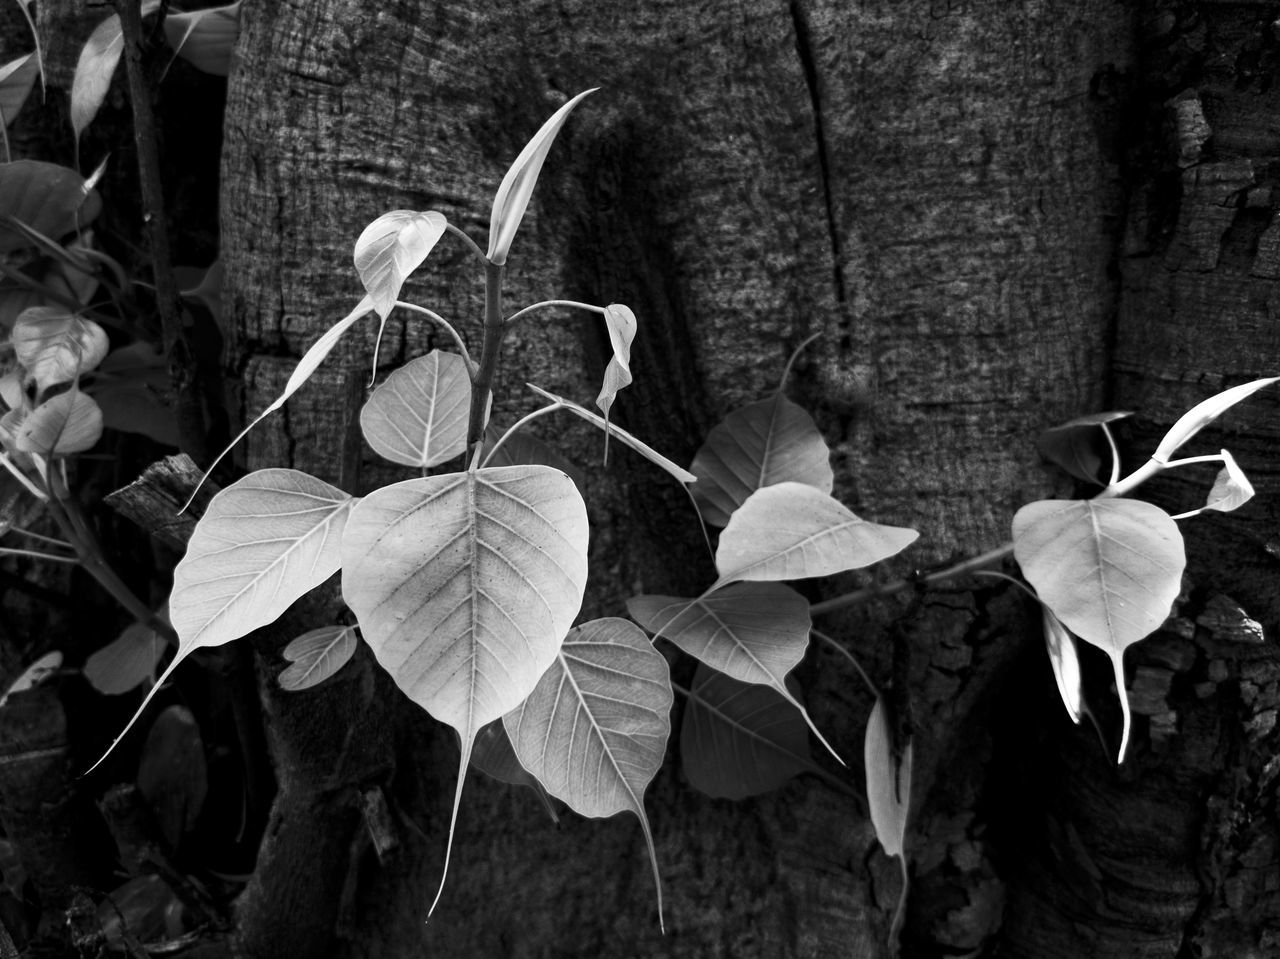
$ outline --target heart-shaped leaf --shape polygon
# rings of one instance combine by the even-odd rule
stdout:
[[[604,316],[612,350],[612,356],[608,363],[604,374],[602,388],[596,402],[608,424],[612,405],[618,392],[633,381],[629,366],[631,346],[635,336],[638,324],[633,312],[626,306],[619,304],[611,304],[605,308]]]
[[[1122,763],[1127,748],[1130,720],[1123,668],[1124,649],[1149,635],[1165,621],[1180,590],[1185,560],[1184,542],[1176,523],[1159,507],[1136,500],[1114,498],[1078,501],[1049,500],[1030,503],[1019,510],[1013,521],[1014,556],[1039,596],[1066,628],[1083,640],[1103,650],[1112,660],[1125,720],[1119,756]]]
[[[1110,459],[1110,451],[1103,432],[1108,423],[1131,416],[1132,413],[1115,411],[1086,415],[1044,431],[1037,440],[1037,448],[1044,458],[1058,465],[1074,477],[1101,485],[1104,458]]]
[[[17,360],[35,380],[41,392],[53,385],[68,382],[96,368],[105,358],[110,347],[106,332],[94,321],[74,315],[61,307],[34,307],[26,310],[19,316],[11,332],[11,339]]]
[[[470,397],[470,379],[465,361],[456,354],[433,350],[395,371],[375,390],[361,411],[360,422],[365,439],[378,454],[395,463],[424,468],[444,463],[465,451],[466,445]]]
[[[101,198],[74,169],[31,159],[0,164],[0,210],[28,229],[16,228],[0,216],[0,253],[34,245],[33,232],[55,240],[91,222],[101,210]]]
[[[750,404],[731,413],[711,430],[695,457],[690,470],[699,478],[692,490],[707,523],[724,527],[734,511],[757,489],[787,481],[802,483],[829,495],[833,487],[833,473],[829,462],[830,452],[810,415],[779,392],[766,399]]]
[[[1049,659],[1061,699],[1073,723],[1079,724],[1081,720],[1082,696],[1081,670],[1075,638],[1047,606],[1041,605],[1044,636]]]
[[[1224,465],[1217,476],[1203,509],[1227,512],[1235,510],[1253,498],[1255,491],[1250,481],[1229,452],[1225,449],[1220,451]]]
[[[349,626],[333,625],[311,630],[292,640],[282,652],[282,656],[291,663],[276,677],[279,684],[284,690],[299,691],[316,686],[333,675],[351,659],[357,647],[357,638],[355,628]]]
[[[229,76],[234,48],[240,32],[240,15],[241,1],[232,4],[185,13],[169,12],[164,21],[166,39],[177,55],[181,56],[203,72],[218,76]]]
[[[816,769],[810,755],[807,728],[793,704],[768,686],[742,683],[700,663],[695,673],[681,725],[681,758],[684,774],[694,788],[714,798],[740,799],[774,790],[799,773]]]
[[[39,405],[23,419],[17,429],[14,444],[18,450],[44,457],[64,456],[90,449],[101,436],[103,425],[102,411],[94,400],[77,389],[72,389],[52,397]]]
[[[0,66],[0,123],[7,127],[16,118],[27,98],[39,72],[39,61],[34,51]]]
[[[118,695],[126,693],[154,677],[160,660],[168,644],[149,624],[134,622],[124,629],[118,638],[89,656],[85,662],[83,671],[86,679],[97,691],[107,695]]]
[[[571,112],[580,101],[597,88],[592,88],[577,95],[567,102],[550,117],[523,149],[502,180],[493,202],[487,258],[493,263],[499,265],[505,264],[511,244],[524,216],[543,164],[556,136]]]
[[[106,96],[123,48],[122,28],[119,15],[113,14],[98,24],[82,49],[75,70],[70,98],[70,110],[74,136],[78,138],[97,113]],[[160,0],[142,0],[140,16],[145,17],[158,10]]]
[[[420,213],[414,211],[396,210],[381,215],[367,226],[356,241],[354,259],[357,271],[372,300],[373,308],[384,321],[393,308],[405,279],[424,261],[447,229],[447,221],[443,214],[433,211]]]
[[[443,889],[466,769],[478,729],[519,705],[553,661],[581,605],[586,582],[588,525],[584,500],[566,475],[545,466],[514,466],[415,479],[383,487],[363,499],[353,510],[342,543],[342,595],[359,620],[362,634],[378,660],[409,698],[459,733],[462,749],[444,870],[433,909]]]
[[[786,674],[799,663],[807,650],[811,623],[808,601],[784,584],[766,583],[737,583],[703,597],[691,599],[662,596],[639,596],[627,601],[628,613],[646,629],[663,637],[708,666],[742,682],[768,685],[800,712],[809,728],[838,761],[844,763],[814,725],[801,703],[792,696],[785,682]]]
[[[811,486],[794,482],[783,482],[755,490],[734,513],[720,537],[715,560],[720,577],[709,592],[738,580],[772,581],[811,578],[872,565],[898,553],[919,538],[916,530],[875,524],[859,518],[832,497]]]
[[[502,719],[521,764],[538,778],[547,791],[584,816],[600,818],[631,810],[639,818],[651,861],[661,923],[662,895],[655,849],[643,803],[643,794],[661,765],[669,735],[672,694],[667,663],[639,628],[624,619],[608,618],[590,621],[570,631],[555,660],[526,700]]]
[[[196,649],[223,645],[276,620],[291,604],[330,577],[341,565],[341,540],[355,500],[346,493],[307,474],[291,469],[268,469],[251,473],[214,495],[189,541],[186,554],[176,567],[170,602],[170,618],[179,638],[179,649],[131,720],[94,767],[114,749],[178,665]]]
[[[878,840],[888,856],[905,856],[905,837],[909,814],[912,770],[912,744],[906,743],[900,761],[894,751],[887,710],[883,698],[878,696],[869,718],[864,739],[864,756],[870,817]]]
[[[1247,398],[1259,390],[1273,383],[1280,381],[1280,377],[1270,377],[1252,381],[1223,391],[1201,402],[1177,420],[1162,440],[1152,458],[1158,462],[1166,462],[1183,445],[1197,433],[1218,418],[1232,406]]]

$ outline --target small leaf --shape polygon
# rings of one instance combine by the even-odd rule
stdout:
[[[0,699],[1,708],[12,695],[29,690],[43,683],[60,669],[63,663],[63,655],[58,649],[45,654],[32,663],[13,681]]]
[[[899,553],[919,537],[915,530],[881,525],[862,520],[830,496],[807,484],[784,482],[757,489],[735,512],[721,535],[716,553],[716,566],[721,576],[711,588],[712,592],[736,580],[774,581],[817,577],[871,565]]]
[[[606,367],[601,391],[595,402],[603,414],[607,425],[609,420],[610,410],[618,392],[633,381],[629,366],[631,346],[635,336],[638,324],[633,312],[626,306],[619,304],[611,304],[606,307],[604,316],[613,354]]]
[[[157,667],[167,645],[166,641],[149,625],[135,621],[123,630],[120,636],[104,647],[91,654],[85,662],[83,670],[85,677],[96,690],[107,695],[121,695],[154,678]]]
[[[1047,606],[1042,605],[1043,631],[1049,659],[1061,699],[1073,723],[1079,724],[1081,720],[1082,694],[1081,671],[1075,638]]]
[[[695,457],[691,469],[699,480],[692,490],[707,523],[724,527],[732,514],[755,490],[782,482],[800,482],[829,495],[833,487],[833,473],[829,462],[830,452],[811,416],[779,392],[767,399],[750,404],[731,413],[711,430]]]
[[[145,435],[163,444],[177,447],[179,436],[175,415],[166,399],[172,388],[167,362],[156,349],[144,341],[138,341],[110,352],[97,370],[92,386],[88,390],[102,408],[105,427]]]
[[[0,122],[7,127],[17,116],[29,95],[39,71],[39,61],[34,52],[17,58],[0,67]]]
[[[513,465],[546,465],[566,473],[580,490],[585,488],[585,479],[581,470],[554,447],[526,430],[520,430],[508,437],[496,451],[490,455],[497,440],[502,434],[503,430],[495,430],[491,427],[486,432],[481,459],[484,465],[493,467]]]
[[[1235,510],[1253,498],[1255,491],[1250,481],[1228,451],[1224,449],[1221,453],[1224,466],[1217,476],[1203,509],[1227,512]]]
[[[225,265],[219,257],[213,261],[203,272],[198,282],[193,286],[180,291],[181,295],[204,305],[219,325],[223,322],[222,292],[225,276]]]
[[[495,196],[491,216],[490,236],[487,258],[496,265],[505,264],[511,244],[524,216],[543,164],[556,136],[571,112],[580,101],[597,88],[592,88],[577,95],[567,102],[550,117],[523,149],[504,177]]]
[[[435,718],[457,729],[461,742],[460,763],[443,873],[433,910],[443,890],[465,775],[478,729],[519,705],[551,663],[581,606],[586,581],[588,529],[585,502],[567,475],[541,465],[482,469],[410,480],[377,489],[353,508],[342,543],[342,593],[349,607],[356,613],[366,643],[403,692]]]
[[[1102,429],[1107,424],[1131,416],[1131,412],[1105,412],[1083,416],[1044,431],[1036,441],[1037,449],[1044,458],[1058,465],[1071,475],[1084,481],[1102,485],[1101,474],[1104,458],[1109,459],[1111,454]]]
[[[877,838],[888,856],[905,856],[905,837],[909,815],[912,769],[912,744],[906,743],[899,763],[893,749],[893,742],[883,697],[877,697],[867,724],[864,747],[868,805],[871,819]]]
[[[101,210],[101,198],[74,169],[31,159],[0,164],[0,211],[32,231],[55,240],[91,222]],[[35,240],[0,215],[0,253],[32,246]]]
[[[96,26],[81,52],[75,70],[70,98],[70,114],[76,140],[92,120],[104,101],[123,48],[122,28],[119,16],[114,13]],[[159,9],[159,0],[142,0],[140,16],[145,17]]]
[[[108,354],[109,342],[106,332],[94,321],[74,315],[61,307],[34,307],[25,310],[18,318],[10,335],[17,360],[35,380],[41,392],[54,385],[67,382],[96,368]]]
[[[671,642],[706,665],[742,682],[768,685],[798,710],[809,728],[838,761],[843,762],[813,723],[801,703],[792,696],[785,683],[786,674],[799,663],[807,650],[811,623],[808,601],[793,590],[779,583],[737,583],[702,598],[688,599],[665,596],[639,596],[627,601],[628,612],[641,626]]]
[[[471,757],[471,765],[493,779],[507,784],[527,787],[534,791],[554,823],[559,824],[559,818],[550,798],[538,780],[521,765],[501,720],[495,720],[482,727],[477,734]]]
[[[103,427],[102,413],[95,400],[78,390],[72,389],[56,395],[42,403],[23,419],[17,431],[14,444],[18,450],[45,457],[64,456],[90,449],[100,438]]]
[[[465,452],[470,400],[470,379],[465,361],[456,354],[433,350],[395,371],[375,390],[361,411],[360,422],[365,439],[376,452],[391,462],[425,468],[446,462]]]
[[[538,778],[547,791],[585,817],[604,818],[629,810],[639,818],[651,861],[661,924],[662,896],[656,853],[643,803],[644,792],[661,766],[669,735],[672,694],[667,663],[639,628],[624,619],[607,618],[590,621],[570,631],[557,657],[525,701],[506,715],[503,722],[521,764]]]
[[[1183,540],[1176,523],[1161,508],[1141,501],[1119,498],[1077,501],[1048,500],[1028,504],[1020,509],[1013,520],[1014,554],[1027,580],[1064,626],[1081,639],[1103,650],[1112,661],[1125,721],[1118,761],[1123,762],[1128,742],[1130,720],[1123,666],[1124,649],[1149,635],[1165,621],[1180,590],[1185,561]]]
[[[356,242],[354,257],[356,269],[372,301],[373,308],[384,322],[394,306],[405,279],[424,261],[446,230],[447,220],[442,214],[433,211],[422,213],[402,209],[383,214],[366,227]]]
[[[356,631],[353,627],[336,625],[314,629],[292,640],[282,652],[283,657],[292,663],[276,677],[280,686],[287,691],[300,691],[316,686],[340,670],[354,655],[357,645]]]
[[[170,12],[163,21],[166,38],[176,54],[187,60],[200,70],[213,75],[227,77],[230,71],[234,48],[240,32],[240,15],[241,1],[229,5],[184,13]]]
[[[193,828],[202,808],[208,789],[207,773],[203,743],[197,723],[190,709],[181,705],[173,705],[161,712],[152,726],[142,750],[137,782],[139,791],[150,805],[163,834],[170,847],[176,849],[184,836]]]
[[[1219,417],[1231,407],[1261,389],[1280,380],[1280,376],[1255,380],[1223,391],[1203,401],[1179,418],[1162,440],[1152,458],[1158,462],[1167,462],[1176,451],[1197,433]]]
[[[807,729],[795,707],[770,687],[740,682],[699,663],[682,720],[680,745],[682,770],[692,786],[710,797],[738,800],[774,790],[798,774],[816,769],[810,756]]]

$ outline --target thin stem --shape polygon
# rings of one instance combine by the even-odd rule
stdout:
[[[805,348],[823,335],[820,331],[809,336],[801,343],[797,346],[788,359],[781,376],[775,393],[782,393],[785,388],[787,380],[796,361]]]
[[[54,562],[59,562],[75,564],[79,562],[78,557],[43,553],[35,550],[6,547],[0,547],[0,555],[11,556],[21,556]]]
[[[446,231],[451,233],[460,238],[471,251],[487,264],[489,263],[488,258],[483,250],[473,241],[471,237],[459,228],[450,223],[446,223]]]
[[[1120,458],[1116,442],[1112,433],[1107,423],[1104,422],[1100,424],[1109,448],[1111,457],[1111,470],[1109,482],[1109,486],[1113,486],[1120,480]]]
[[[417,312],[424,315],[443,328],[452,338],[458,347],[463,358],[467,365],[469,374],[473,379],[476,374],[476,365],[472,359],[465,343],[454,327],[450,323],[433,311],[409,302],[397,300],[395,306]]]
[[[49,497],[46,492],[35,485],[11,459],[8,452],[2,452],[0,456],[0,464],[13,475],[28,492],[41,502],[48,503]]]
[[[816,629],[810,629],[811,635],[818,639],[851,663],[857,671],[873,696],[880,697],[881,693],[877,686],[870,678],[855,656],[830,636]]]
[[[553,403],[527,414],[506,430],[490,450],[483,460],[482,466],[487,466],[498,450],[507,440],[511,436],[528,423],[537,418],[561,408],[561,404]]]
[[[1199,456],[1185,458],[1169,461],[1165,464],[1165,468],[1173,468],[1202,463],[1216,463],[1220,464],[1224,462],[1222,454],[1208,454]]]
[[[1167,468],[1169,464],[1162,463],[1152,458],[1128,476],[1118,482],[1113,483],[1097,495],[1094,499],[1108,499],[1122,496]]]
[[[606,315],[606,310],[601,307],[575,301],[563,300],[550,300],[533,304],[522,308],[504,321],[504,325],[508,328],[525,315],[543,308],[554,307],[575,308],[590,311],[602,315]]]
[[[503,335],[503,326],[501,314],[501,298],[504,267],[486,261],[485,313],[479,366],[472,380],[472,388],[468,430],[468,459],[471,459],[471,449],[482,442],[489,402],[500,354]]]
[[[74,546],[68,542],[54,538],[45,536],[36,532],[20,528],[14,528],[11,532],[52,546],[70,550],[74,550]]]

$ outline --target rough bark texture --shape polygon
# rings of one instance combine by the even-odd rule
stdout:
[[[1031,441],[1037,429],[1113,403],[1142,409],[1132,440],[1145,451],[1179,412],[1212,391],[1280,366],[1280,344],[1268,312],[1280,266],[1271,239],[1274,95],[1239,72],[1250,49],[1266,64],[1276,42],[1246,5],[1011,2],[960,4],[919,2],[388,4],[294,1],[245,7],[240,66],[228,93],[222,237],[234,368],[243,375],[246,415],[275,397],[301,351],[360,298],[350,248],[367,222],[390,208],[438,209],[483,244],[492,190],[527,137],[567,95],[599,84],[558,141],[511,257],[510,304],[559,296],[631,305],[640,319],[632,388],[618,403],[622,423],[685,463],[718,416],[773,387],[789,351],[811,331],[825,334],[800,364],[792,392],[812,405],[835,453],[837,492],[859,515],[924,531],[908,561],[924,566],[998,545],[1017,505],[1069,489],[1039,466]],[[1197,526],[1195,588],[1167,632],[1131,655],[1142,722],[1132,762],[1116,773],[1087,731],[1064,724],[1035,631],[1008,589],[938,592],[825,623],[907,707],[918,742],[907,952],[935,956],[986,948],[1007,956],[1244,955],[1274,934],[1274,785],[1276,662],[1271,645],[1232,643],[1233,601],[1271,633],[1277,625],[1275,399],[1231,417],[1231,446],[1258,484],[1262,506]],[[262,685],[282,785],[254,880],[241,902],[238,948],[247,956],[881,956],[899,881],[853,801],[811,778],[749,803],[717,803],[690,791],[672,758],[647,797],[667,894],[667,936],[659,935],[640,833],[633,820],[548,822],[533,797],[479,780],[468,782],[447,890],[430,925],[422,924],[441,868],[457,746],[365,659],[316,696],[285,698]],[[710,570],[682,493],[638,459],[596,470],[600,437],[569,422],[548,429],[587,470],[594,574],[584,616],[619,613],[628,594],[700,590]],[[367,459],[355,423],[376,329],[354,331],[305,390],[247,441],[249,466],[294,466],[358,492],[400,475]],[[494,418],[508,422],[528,405],[526,380],[585,401],[596,395],[605,352],[603,331],[576,316],[539,315],[508,340]],[[813,716],[842,754],[856,760],[869,701],[849,669],[826,652],[806,674]],[[480,271],[449,238],[405,291],[476,336]],[[1180,169],[1186,137],[1157,138],[1168,98],[1200,101],[1212,135]],[[386,795],[401,829],[397,850],[378,858],[361,825],[370,792]],[[442,342],[430,326],[392,319],[382,355],[388,365]],[[1168,483],[1156,495],[1190,505],[1200,493]],[[264,640],[268,678],[281,667]]]

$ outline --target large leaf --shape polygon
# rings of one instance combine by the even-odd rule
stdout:
[[[585,623],[569,632],[557,657],[525,701],[503,718],[504,725],[522,765],[537,777],[548,791],[585,817],[608,817],[625,810],[638,816],[651,860],[661,922],[662,896],[655,849],[643,803],[643,794],[661,765],[669,735],[672,694],[667,663],[637,626],[625,620],[607,617]]]
[[[178,651],[133,717],[102,758],[110,753],[145,709],[157,690],[187,656],[197,649],[225,644],[274,621],[294,602],[330,577],[340,567],[342,534],[355,500],[344,492],[305,473],[287,468],[256,471],[223,489],[211,499],[190,540],[186,553],[175,569],[170,604],[171,621],[180,641]]]
[[[1078,501],[1046,500],[1022,506],[1013,520],[1014,553],[1024,575],[1042,600],[1065,627],[1081,639],[1103,650],[1112,661],[1125,720],[1119,756],[1122,762],[1128,743],[1130,720],[1123,665],[1124,649],[1149,635],[1164,622],[1180,589],[1185,560],[1183,540],[1176,523],[1159,507],[1136,500],[1116,498]]]
[[[772,581],[811,578],[872,565],[898,553],[919,538],[916,530],[875,524],[859,518],[832,497],[811,486],[794,482],[783,482],[755,490],[735,512],[720,537],[715,559],[719,577],[712,591],[738,580]]]
[[[356,241],[354,256],[356,269],[372,301],[374,309],[384,321],[393,308],[405,279],[424,261],[446,230],[447,222],[443,214],[433,211],[422,213],[397,209],[382,215],[369,224]]]
[[[333,625],[311,630],[292,640],[282,652],[282,656],[291,663],[276,677],[279,684],[284,690],[299,691],[316,686],[333,675],[351,659],[357,647],[356,630],[351,626]]]
[[[14,444],[18,450],[46,457],[64,456],[90,449],[100,438],[103,427],[102,411],[93,399],[75,388],[56,395],[42,403],[24,417],[17,429]]]
[[[1152,458],[1159,462],[1165,462],[1184,444],[1201,430],[1219,417],[1230,408],[1264,387],[1280,381],[1280,377],[1270,377],[1252,381],[1221,392],[1199,403],[1177,420],[1162,440]]]
[[[387,486],[367,496],[353,510],[342,543],[342,595],[359,620],[363,636],[378,660],[409,698],[460,734],[461,758],[443,874],[433,909],[443,889],[466,769],[479,728],[521,704],[553,661],[581,605],[586,582],[588,529],[585,503],[568,476],[545,466],[512,466],[416,479]]]
[[[807,730],[796,708],[769,686],[742,683],[700,663],[696,671],[682,721],[680,750],[683,770],[691,785],[709,796],[736,800],[774,790],[799,773],[816,769],[810,756]]]
[[[0,164],[0,213],[21,223],[31,230],[55,240],[92,221],[101,209],[101,198],[74,169],[31,159]],[[0,253],[31,246],[34,241],[28,234],[0,220]]]
[[[74,134],[77,139],[94,117],[104,101],[123,48],[121,20],[117,14],[113,14],[98,24],[81,51],[75,71],[70,98],[70,112]],[[142,0],[141,16],[146,17],[159,8],[159,0]]]
[[[378,454],[395,463],[424,468],[444,463],[465,451],[466,445],[470,397],[470,379],[465,360],[456,354],[433,350],[393,372],[373,393],[361,411],[360,422],[365,439]]]
[[[12,123],[22,108],[39,72],[39,61],[34,51],[0,66],[0,122],[6,127]]]
[[[864,743],[864,754],[869,812],[876,836],[888,856],[904,856],[906,829],[909,815],[912,768],[912,744],[906,743],[900,758],[895,755],[887,710],[882,697],[877,697],[868,721]]]
[[[814,725],[801,703],[793,697],[785,682],[786,674],[800,662],[807,649],[811,624],[808,601],[784,584],[767,583],[737,583],[703,597],[691,599],[662,596],[637,596],[627,602],[628,612],[645,628],[660,635],[710,667],[742,682],[768,685],[800,712],[806,724],[838,761],[842,760]]]
[[[796,482],[811,486],[826,494],[833,489],[833,473],[829,461],[829,450],[810,415],[779,392],[767,399],[752,403],[731,413],[711,430],[695,457],[690,470],[699,478],[692,490],[707,523],[724,527],[734,511],[757,489],[782,482]]]
[[[571,112],[580,101],[596,89],[592,88],[581,93],[567,102],[550,117],[523,149],[502,180],[493,203],[487,256],[495,265],[505,264],[511,244],[525,213],[543,164],[556,136]]]
[[[232,4],[185,13],[169,12],[165,18],[164,27],[167,40],[176,53],[204,72],[219,76],[228,76],[232,62],[233,51],[240,32],[240,18],[241,0]]]
[[[38,388],[42,391],[53,385],[68,382],[96,368],[107,355],[109,347],[108,335],[96,322],[72,314],[62,307],[34,307],[26,310],[19,316],[11,332],[11,339],[17,360],[35,380]]]

